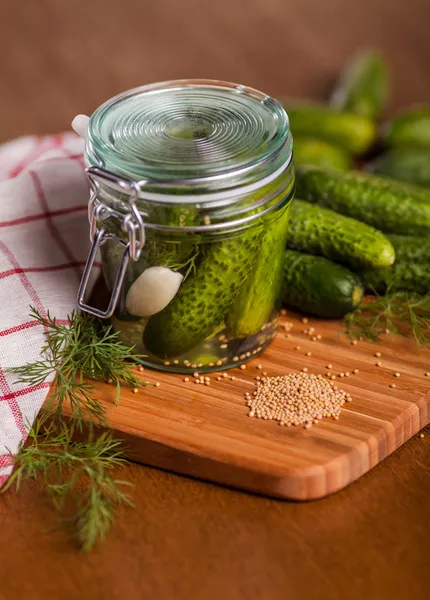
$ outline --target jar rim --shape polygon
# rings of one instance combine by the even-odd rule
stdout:
[[[86,146],[86,162],[89,167],[101,167],[107,171],[135,182],[168,185],[189,185],[222,182],[222,187],[229,188],[244,185],[237,180],[243,176],[255,173],[256,181],[279,169],[278,155],[285,154],[281,163],[289,163],[291,153],[291,137],[288,118],[281,103],[262,92],[246,86],[214,80],[198,79],[169,81],[142,86],[122,93],[105,102],[91,115]],[[261,175],[262,167],[266,171]]]

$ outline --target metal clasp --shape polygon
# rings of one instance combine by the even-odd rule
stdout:
[[[134,261],[138,260],[145,242],[144,222],[136,204],[141,188],[142,182],[139,183],[121,178],[99,167],[89,167],[86,171],[90,181],[91,193],[89,201],[88,214],[90,226],[90,238],[92,245],[85,267],[78,292],[77,303],[79,308],[97,317],[108,318],[114,313],[124,279],[127,266],[130,259]],[[128,243],[118,239],[118,243],[124,244],[125,248],[114,284],[107,309],[103,311],[85,303],[85,297],[94,262],[99,248],[107,239],[117,237],[100,224],[109,217],[119,218],[122,231],[127,232]],[[121,215],[102,202],[100,195],[101,188],[100,181],[104,181],[113,184],[128,195],[126,214]]]

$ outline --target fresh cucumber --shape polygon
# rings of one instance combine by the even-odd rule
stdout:
[[[241,232],[234,237],[218,242],[207,243],[197,271],[186,279],[173,299],[164,309],[150,318],[144,332],[144,345],[149,352],[161,358],[168,358],[180,355],[190,350],[209,336],[223,320],[226,313],[252,270],[260,248],[263,229],[261,224],[250,227],[245,233]]]
[[[352,172],[346,173],[309,166],[297,167],[296,180],[296,195],[300,198],[315,203],[356,219],[387,233],[393,233],[423,236],[430,235],[430,192],[420,187],[365,173]]]
[[[430,189],[430,145],[429,148],[422,148],[400,147],[390,149],[387,153],[378,158],[373,164],[369,165],[368,170],[376,174],[394,179],[411,183],[425,187]]]
[[[287,110],[293,136],[314,137],[339,145],[347,151],[355,155],[360,155],[367,151],[373,143],[376,137],[376,126],[372,120],[362,116],[349,113],[343,113],[326,106],[303,102],[301,104],[285,102],[283,107]]]
[[[383,131],[383,138],[386,144],[392,146],[407,146],[430,147],[430,106],[422,106],[410,109],[400,114],[384,126]]]
[[[363,296],[363,288],[358,276],[345,267],[332,262],[325,258],[301,253],[286,249],[284,260],[284,275],[282,296],[284,304],[297,308],[303,312],[326,318],[339,318],[352,311],[359,305]]]
[[[352,160],[350,154],[341,147],[317,138],[295,136],[294,141],[294,159],[295,165],[307,164],[336,169],[343,171],[349,170],[352,165]]]
[[[355,269],[362,269],[368,267],[377,268],[390,266],[394,262],[395,254],[393,247],[385,235],[374,228],[356,220],[339,214],[331,210],[296,199],[292,205],[288,230],[287,247],[291,249],[311,254],[320,255]]]
[[[397,235],[388,235],[389,238],[396,252],[396,262],[398,260],[404,262],[417,262],[423,264],[430,264],[430,238],[424,239],[420,237]]]
[[[388,71],[386,63],[380,54],[374,51],[365,51],[358,54],[349,61],[337,84],[332,96],[331,105],[336,109],[349,112],[372,119],[379,118],[385,106],[388,95]]]
[[[430,293],[430,263],[425,264],[415,263],[405,263],[396,261],[392,268],[375,271],[371,270],[363,272],[361,276],[367,290],[379,294],[385,294],[388,290],[393,292],[402,291],[402,290],[424,295]]]
[[[231,336],[241,338],[253,335],[258,332],[269,317],[279,299],[282,278],[283,256],[288,229],[289,205],[283,209],[283,213],[269,223],[261,243],[261,247],[252,272],[226,316],[226,323]]]
[[[406,236],[389,236],[396,252],[396,261],[392,267],[378,270],[366,270],[362,275],[366,288],[370,291],[375,291],[380,294],[384,294],[387,290],[396,291],[405,290],[420,294],[425,294],[430,293],[430,239],[426,239]]]

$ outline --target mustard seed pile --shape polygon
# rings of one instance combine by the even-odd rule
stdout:
[[[270,420],[278,421],[280,425],[293,426],[304,425],[307,429],[324,417],[331,417],[338,420],[343,403],[351,401],[351,395],[339,389],[335,384],[326,380],[320,375],[298,373],[284,376],[267,377],[256,382],[257,389],[252,395],[248,392],[246,393],[247,405],[250,409],[249,416]]]

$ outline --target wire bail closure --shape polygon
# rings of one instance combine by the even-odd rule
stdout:
[[[136,204],[142,186],[147,181],[137,182],[121,178],[110,172],[100,167],[93,166],[85,169],[90,182],[91,190],[88,208],[88,217],[90,225],[90,238],[92,245],[84,270],[78,292],[77,303],[80,309],[100,318],[109,318],[114,313],[121,289],[129,260],[138,261],[145,242],[145,233],[144,222]],[[115,238],[125,247],[118,272],[112,290],[107,309],[104,311],[85,303],[85,297],[94,262],[99,248],[107,239]],[[100,195],[102,182],[113,183],[128,194],[127,209],[125,216],[118,217],[118,213],[102,202]],[[127,243],[108,231],[102,224],[108,218],[119,218],[122,230],[127,234]]]

